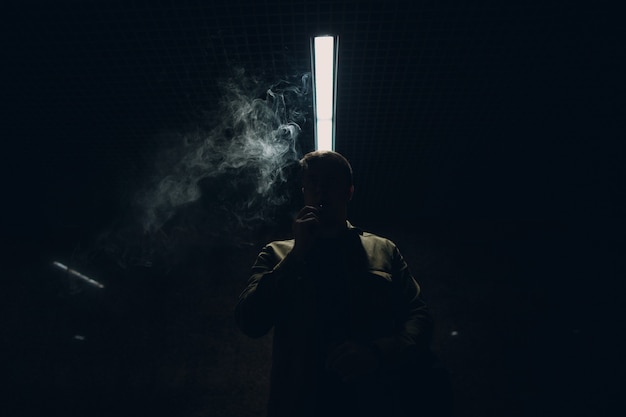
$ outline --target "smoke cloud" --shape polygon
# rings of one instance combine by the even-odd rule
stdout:
[[[217,108],[204,116],[193,130],[167,135],[168,146],[158,152],[153,173],[138,193],[135,203],[143,232],[149,235],[159,234],[200,235],[228,240],[237,238],[238,233],[272,221],[277,210],[288,202],[291,197],[287,183],[291,172],[301,156],[299,138],[302,132],[301,127],[306,120],[310,86],[309,73],[291,80],[283,80],[270,86],[238,69],[234,75],[218,84],[220,96]]]
[[[192,127],[160,135],[150,155],[143,155],[151,161],[143,167],[143,173],[125,193],[131,200],[131,206],[108,228],[95,237],[95,252],[87,257],[104,256],[122,268],[159,266],[165,270],[184,261],[197,248],[224,246],[247,246],[273,233],[277,226],[290,227],[291,217],[298,210],[299,182],[295,181],[304,143],[312,142],[311,134],[302,129],[311,110],[310,73],[286,78],[278,82],[269,82],[238,69],[232,75],[217,82],[218,99],[215,107],[206,111]]]

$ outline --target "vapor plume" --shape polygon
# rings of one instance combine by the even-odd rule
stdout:
[[[306,104],[310,78],[308,74],[298,77],[297,83],[285,80],[269,86],[239,70],[233,76],[219,84],[220,96],[217,109],[207,114],[193,130],[169,135],[170,145],[159,153],[150,181],[139,193],[136,201],[143,231],[149,234],[163,231],[172,222],[187,232],[215,235],[227,235],[270,219],[277,208],[286,203],[290,196],[285,189],[289,170],[301,156],[298,141],[307,112]]]

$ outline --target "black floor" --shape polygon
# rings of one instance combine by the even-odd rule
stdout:
[[[247,278],[247,271],[261,242],[244,247],[189,247],[164,269],[164,265],[113,264],[106,254],[94,252],[83,266],[107,283],[102,290],[64,275],[50,266],[51,256],[65,252],[60,238],[55,249],[46,242],[22,241],[4,279],[9,284],[3,295],[4,393],[9,401],[1,402],[12,411],[3,415],[178,416],[262,416],[268,389],[271,336],[253,341],[240,334],[233,323],[232,308]],[[619,401],[621,370],[619,358],[619,280],[624,271],[620,258],[625,243],[618,234],[600,233],[599,224],[574,227],[564,222],[515,221],[451,222],[429,221],[403,230],[379,226],[377,231],[394,239],[407,259],[435,316],[437,328],[433,348],[451,374],[457,416],[612,416]],[[612,230],[621,230],[622,224],[611,224]]]

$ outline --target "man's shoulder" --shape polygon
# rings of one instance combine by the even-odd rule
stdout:
[[[384,258],[389,259],[393,259],[397,253],[397,248],[394,242],[388,238],[382,236],[371,232],[361,231],[360,236],[361,244],[370,258],[373,257],[380,259]]]
[[[286,239],[284,240],[277,240],[269,242],[266,246],[277,247],[293,247],[294,243],[295,243],[295,239]]]
[[[264,249],[266,251],[270,251],[281,259],[285,257],[293,248],[295,241],[294,239],[290,239],[286,240],[279,240],[273,241],[267,244]]]
[[[362,242],[379,246],[381,245],[386,246],[395,247],[395,243],[389,239],[380,235],[370,232],[366,231],[362,231],[360,234]]]

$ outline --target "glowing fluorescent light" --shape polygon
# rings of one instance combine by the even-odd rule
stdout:
[[[59,262],[55,261],[54,260],[53,265],[66,273],[82,280],[96,287],[100,288],[104,288],[104,285],[86,276],[75,270],[71,269],[65,265]]]
[[[334,150],[335,123],[336,69],[338,38],[331,36],[321,36],[313,38],[311,47],[312,51],[312,59],[314,91],[315,133],[315,146],[316,150]]]

